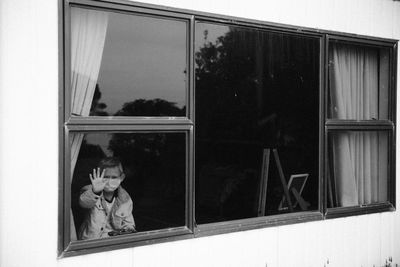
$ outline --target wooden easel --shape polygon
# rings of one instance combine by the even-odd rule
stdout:
[[[268,175],[269,170],[270,152],[271,149],[263,149],[263,158],[261,174],[260,183],[259,195],[258,212],[258,216],[265,216],[266,200],[267,193]],[[293,207],[290,196],[288,187],[284,175],[280,161],[277,149],[272,149],[272,150],[278,171],[280,179],[288,205],[289,211],[291,212],[293,211]],[[304,201],[301,197],[297,192],[293,192],[297,200],[297,196],[301,198],[300,201],[298,201],[302,208],[303,201]]]

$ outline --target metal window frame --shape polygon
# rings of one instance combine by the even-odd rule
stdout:
[[[324,179],[325,183],[324,213],[326,219],[389,211],[394,211],[396,207],[395,191],[396,185],[396,170],[395,166],[396,158],[395,152],[396,142],[396,67],[395,63],[397,56],[397,41],[386,41],[364,37],[344,36],[330,33],[326,35],[326,69],[325,100],[325,169]],[[348,120],[334,119],[328,117],[328,109],[329,104],[328,100],[329,90],[328,78],[329,72],[329,44],[333,42],[338,42],[357,45],[364,47],[385,48],[389,48],[389,84],[388,89],[389,97],[388,110],[388,118],[376,120],[356,120],[350,119]],[[328,166],[329,162],[328,145],[328,136],[332,133],[341,131],[379,131],[388,133],[388,201],[381,203],[374,203],[366,205],[347,207],[342,207],[328,208],[327,203],[328,199],[327,194],[327,182],[329,169]]]
[[[318,196],[318,209],[312,211],[296,212],[278,215],[273,215],[219,222],[200,224],[195,228],[195,236],[206,236],[218,234],[262,228],[271,226],[298,223],[309,221],[322,220],[323,216],[321,201],[323,200],[322,187],[323,181],[322,176],[323,172],[322,163],[320,160],[318,174],[319,189]],[[272,24],[256,22],[258,23],[253,23],[248,20],[243,20],[236,18],[235,20],[218,17],[206,16],[203,14],[195,17],[195,22],[206,23],[210,23],[229,26],[234,26],[254,29],[274,33],[278,33],[295,36],[311,38],[319,41],[319,47],[320,51],[319,62],[320,66],[319,71],[319,102],[321,102],[321,96],[323,96],[323,81],[324,77],[322,69],[324,57],[322,52],[324,45],[324,35],[319,32],[314,32],[306,30],[302,31],[288,27],[284,28],[278,27]],[[324,117],[319,106],[319,137],[323,137],[323,129]],[[320,142],[318,155],[321,159],[324,154],[323,147]]]
[[[226,233],[333,218],[395,210],[395,186],[396,108],[397,40],[337,32],[234,17],[136,2],[125,0],[58,0],[59,28],[59,185],[58,254],[59,258],[117,249]],[[320,39],[319,102],[319,209],[315,211],[300,212],[197,225],[195,221],[195,197],[194,178],[195,160],[194,156],[195,146],[195,102],[194,47],[195,25],[197,21],[216,23],[227,25],[249,27],[268,31],[316,38]],[[70,55],[69,48],[70,6],[75,6],[172,19],[184,20],[188,22],[187,33],[187,56],[188,76],[186,96],[187,108],[185,117],[114,117],[110,118],[98,117],[73,117],[69,116],[70,96],[68,90]],[[69,132],[89,132],[101,131],[146,132],[185,132],[187,137],[186,215],[186,226],[141,233],[130,236],[122,236],[106,239],[70,242],[70,219],[69,146]],[[390,48],[390,78],[389,95],[390,103],[388,120],[372,121],[344,121],[328,119],[328,59],[329,43],[332,39],[365,45]],[[328,136],[331,131],[344,130],[379,130],[390,131],[390,179],[389,202],[358,207],[327,208],[327,192]]]
[[[189,125],[171,127],[168,125],[157,125],[153,127],[144,126],[128,125],[119,126],[111,125],[94,126],[80,125],[67,125],[65,131],[65,145],[69,144],[70,134],[77,133],[109,133],[113,132],[124,133],[185,133],[185,143],[186,151],[185,160],[186,164],[185,173],[185,224],[184,226],[138,233],[134,235],[119,236],[108,239],[84,240],[73,241],[68,244],[68,248],[66,252],[70,254],[82,249],[97,249],[108,245],[112,246],[119,245],[121,246],[133,243],[144,242],[151,240],[170,238],[175,238],[184,235],[193,234],[193,223],[190,214],[192,213],[190,203],[192,197],[190,187],[191,185],[189,177],[190,162],[189,155],[193,153],[189,144],[192,140],[192,131],[193,127]],[[69,179],[64,179],[64,187],[68,193],[65,197],[64,207],[65,225],[69,226],[70,220],[70,209],[71,183]],[[71,177],[69,161],[67,159],[66,164],[65,177]],[[64,148],[66,158],[70,158],[70,150],[69,145],[66,145]],[[70,227],[65,227],[64,232],[66,237],[70,237]]]
[[[193,97],[190,90],[193,86],[193,53],[191,45],[193,38],[191,29],[193,22],[193,15],[177,13],[166,11],[156,11],[134,6],[128,7],[94,1],[64,1],[60,0],[59,12],[63,19],[60,23],[60,53],[61,64],[60,71],[60,88],[61,88],[59,104],[60,138],[60,178],[60,197],[59,242],[58,257],[64,257],[133,246],[131,244],[142,245],[193,237],[194,230],[193,213],[193,182],[192,162],[194,138],[192,117],[194,112]],[[70,12],[72,7],[77,7],[100,10],[165,19],[182,21],[186,23],[186,62],[189,78],[186,83],[186,115],[182,117],[108,117],[92,116],[84,117],[74,116],[70,114],[71,105],[69,88],[70,74],[70,23],[71,19]],[[186,137],[186,151],[185,160],[186,164],[185,185],[185,226],[144,232],[133,235],[119,236],[108,239],[84,240],[70,241],[70,232],[71,184],[69,179],[70,175],[70,133],[82,133],[95,132],[146,132],[179,133],[184,132]]]

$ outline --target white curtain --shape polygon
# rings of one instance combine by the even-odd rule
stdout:
[[[88,116],[89,114],[97,81],[101,63],[108,23],[108,14],[105,12],[79,8],[72,8],[71,11],[71,110],[72,116]],[[79,133],[71,135],[71,182],[83,137],[83,133]],[[71,212],[71,240],[76,240],[76,231],[72,211]]]
[[[352,206],[386,201],[387,191],[387,136],[384,132],[368,131],[359,132],[353,131],[333,133],[332,143],[333,169],[337,203],[338,206]],[[345,45],[333,45],[331,50],[330,95],[331,117],[337,119],[371,120],[379,118],[379,96],[378,54],[375,50]]]

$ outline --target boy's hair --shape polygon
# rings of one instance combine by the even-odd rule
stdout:
[[[105,157],[107,158],[103,158],[98,164],[99,168],[103,169],[117,167],[119,168],[121,174],[123,174],[124,173],[122,165],[120,160],[116,157]]]

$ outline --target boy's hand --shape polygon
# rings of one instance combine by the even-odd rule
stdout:
[[[93,169],[93,174],[94,175],[90,174],[89,175],[92,185],[92,189],[95,194],[100,194],[103,190],[106,184],[106,181],[103,180],[105,169],[100,173],[100,168],[96,168],[98,169]]]

